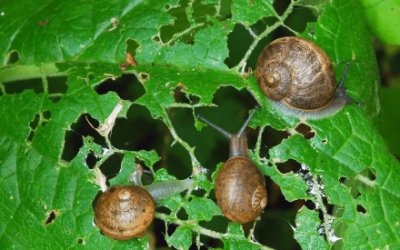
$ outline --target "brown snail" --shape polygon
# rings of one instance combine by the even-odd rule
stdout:
[[[348,96],[344,87],[345,79],[348,71],[349,63],[347,63],[340,82],[337,87],[336,82],[335,75],[331,61],[324,51],[314,43],[303,38],[295,37],[283,37],[273,41],[269,45],[264,48],[257,61],[256,76],[258,84],[266,96],[275,101],[272,101],[278,108],[293,114],[297,111],[300,115],[311,116],[319,114],[322,116],[331,114],[339,110],[347,103],[357,103]]]
[[[100,196],[96,203],[95,210],[95,223],[105,235],[118,240],[127,240],[135,237],[139,237],[143,235],[154,219],[155,205],[152,196],[143,187],[131,185],[133,186],[115,186],[110,188]]]
[[[122,186],[114,186],[109,188],[100,194],[94,206],[95,223],[100,229],[103,234],[111,238],[118,240],[126,240],[138,237],[143,236],[147,229],[151,224],[154,218],[155,208],[155,201],[183,191],[191,187],[193,183],[192,179],[178,180],[171,180],[157,183],[146,186],[142,186],[140,179],[142,170],[143,169],[139,168],[133,174],[130,179],[134,185]]]
[[[267,203],[267,195],[264,177],[258,169],[249,158],[247,144],[247,138],[245,134],[245,130],[254,112],[253,111],[242,126],[238,133],[234,134],[229,133],[199,115],[198,118],[226,136],[230,141],[230,155],[228,159],[220,170],[217,175],[215,186],[215,194],[218,205],[225,216],[232,221],[242,223],[242,224],[254,221],[263,211]]]

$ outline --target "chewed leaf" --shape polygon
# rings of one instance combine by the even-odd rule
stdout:
[[[229,1],[207,0],[198,1],[168,0],[89,2],[39,0],[30,2],[8,1],[0,6],[0,63],[0,205],[0,245],[6,248],[114,248],[144,249],[154,246],[153,236],[166,238],[156,240],[158,247],[197,248],[256,249],[281,248],[279,241],[285,241],[288,248],[308,247],[315,249],[332,247],[335,243],[344,248],[396,248],[400,238],[400,186],[397,181],[400,177],[399,163],[389,152],[371,121],[380,110],[377,85],[379,76],[369,31],[358,1],[295,1],[245,0]],[[333,116],[311,121],[286,115],[279,111],[258,87],[255,72],[258,55],[267,44],[282,34],[304,37],[318,44],[332,60],[337,80],[348,61],[352,61],[345,84],[348,95],[365,106],[347,105]],[[233,119],[246,117],[249,109],[256,109],[247,132],[251,158],[265,176],[269,201],[260,218],[249,227],[227,222],[214,199],[214,181],[219,169],[228,156],[228,141],[224,138],[204,137],[195,115],[214,109],[218,124],[234,125]],[[194,185],[186,191],[158,201],[156,217],[150,230],[142,237],[128,241],[116,241],[105,237],[93,223],[93,207],[100,192],[113,185],[129,185],[129,178],[139,166],[144,168],[143,183],[160,183],[170,180],[193,179]],[[286,229],[273,226],[274,235],[264,235],[272,226],[264,221],[271,218],[285,222]],[[285,172],[281,168],[285,162],[295,162],[302,169],[290,168]],[[295,228],[294,236],[286,234],[290,224]],[[306,31],[298,32],[299,19]],[[292,217],[286,218],[270,215],[285,214]]]

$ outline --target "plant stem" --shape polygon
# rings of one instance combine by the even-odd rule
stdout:
[[[241,67],[246,63],[259,42],[261,40],[271,33],[274,30],[283,24],[286,19],[292,12],[294,7],[297,3],[296,1],[291,1],[289,5],[283,14],[279,18],[279,20],[272,25],[267,27],[264,31],[257,36],[255,36],[253,42],[240,62],[235,66],[232,68],[236,70],[235,71],[239,72]]]

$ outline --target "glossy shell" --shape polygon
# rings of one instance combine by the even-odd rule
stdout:
[[[113,186],[105,192],[101,194],[96,203],[95,208],[95,223],[100,229],[102,233],[116,240],[127,240],[136,237],[142,236],[152,222],[154,218],[155,207],[153,199],[149,193],[144,188],[137,186]]]
[[[244,224],[245,223],[254,221],[261,213],[264,209],[267,203],[267,194],[265,186],[265,181],[264,177],[252,162],[247,158],[239,156],[228,159],[219,172],[216,179],[216,186],[215,191],[217,202],[223,213],[230,220]]]
[[[279,101],[292,108],[310,111],[321,109],[328,105],[335,98],[336,85],[335,76],[330,59],[322,49],[312,42],[302,38],[294,37],[284,37],[273,41],[262,52],[258,59],[257,63],[256,76],[258,84],[266,96],[274,100]]]

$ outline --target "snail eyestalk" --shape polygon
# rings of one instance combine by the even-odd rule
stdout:
[[[230,139],[232,136],[232,134],[231,134],[218,126],[212,123],[206,119],[199,115],[196,116],[203,122],[212,127],[216,130],[220,132],[222,134],[227,138]]]
[[[344,84],[348,73],[349,67],[351,63],[352,62],[348,62],[347,61],[346,66],[342,74],[342,76],[340,82],[338,86],[338,88],[343,89],[344,89]]]
[[[339,97],[344,99],[346,103],[355,104],[359,106],[361,106],[361,103],[350,97],[347,93],[347,91],[344,85],[348,72],[351,62],[347,62],[340,81],[338,87],[338,95]]]
[[[250,113],[248,117],[242,126],[237,134],[238,137],[240,137],[243,133],[247,127],[249,123],[255,112],[255,110],[251,110],[253,111],[250,111]]]

